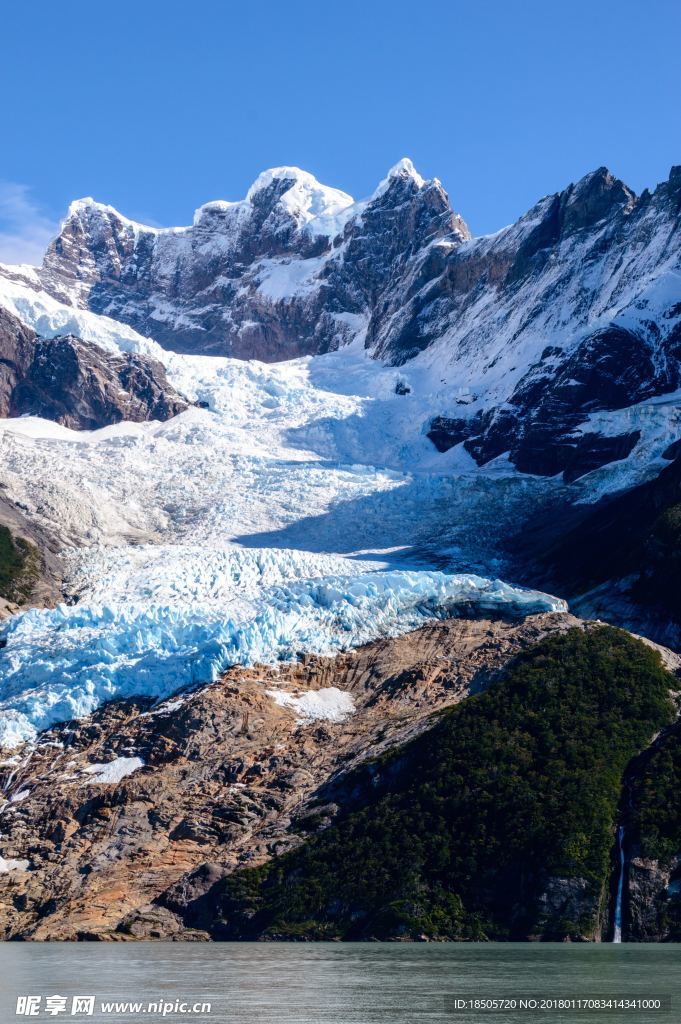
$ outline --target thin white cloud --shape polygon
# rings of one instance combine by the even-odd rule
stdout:
[[[0,180],[0,262],[13,264],[26,263],[36,266],[40,265],[47,245],[57,235],[59,224],[46,215],[33,198],[29,187],[22,184]]]

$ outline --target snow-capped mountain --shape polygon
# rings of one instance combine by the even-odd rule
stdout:
[[[5,641],[19,693],[41,687],[43,648],[71,682],[61,704],[77,703],[82,672],[94,693],[86,648],[99,666],[99,699],[141,684],[133,647],[149,671],[145,692],[210,678],[232,662],[302,650],[322,651],[412,626],[412,608],[440,615],[462,591],[455,576],[442,582],[432,569],[481,573],[484,595],[497,572],[501,532],[522,527],[549,502],[560,508],[638,483],[660,472],[681,431],[681,251],[679,227],[681,169],[652,193],[637,197],[603,168],[541,202],[514,226],[474,241],[437,180],[426,181],[403,159],[368,200],[358,203],[294,167],[263,172],[240,203],[208,203],[187,229],[148,229],[89,199],[74,203],[41,268],[5,267],[0,273],[0,302],[16,343],[5,345],[6,414],[35,414],[1,426],[4,498],[49,539],[72,546],[63,589],[77,603],[77,612],[30,611],[7,627]],[[260,548],[263,570],[251,596],[244,598],[240,548]],[[386,625],[377,571],[413,571],[417,576],[389,575],[397,609]],[[366,590],[368,632],[355,631],[353,615]],[[510,611],[515,595],[501,584],[502,602]],[[563,480],[522,480],[524,472]],[[83,440],[67,426],[92,430]]]
[[[433,240],[444,237],[469,238],[465,224],[451,212],[446,194],[438,182],[424,182],[407,159],[394,167],[368,202],[354,203],[349,195],[319,184],[311,175],[296,168],[278,168],[261,173],[241,202],[211,202],[197,210],[191,227],[158,230],[137,224],[89,198],[72,203],[58,238],[49,246],[39,277],[42,288],[61,301],[113,317],[176,351],[228,355],[272,361],[334,349],[368,329],[372,311],[388,288],[399,283],[410,261],[420,256]]]
[[[368,200],[357,202],[296,168],[276,168],[260,175],[242,202],[212,202],[198,209],[191,227],[160,229],[143,226],[90,199],[74,202],[39,271],[4,267],[4,284],[37,292],[68,308],[103,315],[175,351],[218,354],[273,361],[329,351],[356,340],[378,359],[396,365],[426,367],[441,384],[429,435],[440,452],[460,444],[479,465],[506,453],[520,471],[550,475],[563,472],[567,481],[636,452],[647,425],[610,415],[680,388],[681,296],[681,168],[674,168],[668,181],[638,197],[603,167],[557,194],[546,197],[515,224],[491,236],[473,239],[437,179],[425,182],[406,158],[395,166]]]
[[[652,707],[651,678],[666,692],[674,683],[644,646],[618,638],[568,614],[566,596],[581,610],[677,646],[681,427],[681,171],[639,198],[603,168],[541,202],[514,226],[474,240],[437,181],[424,181],[407,160],[399,162],[369,199],[360,203],[293,167],[262,173],[241,203],[210,202],[187,228],[149,229],[90,199],[75,202],[41,267],[0,267],[0,932],[5,938],[225,937],[216,889],[232,871],[296,849],[309,829],[324,831],[344,804],[318,802],[329,782],[344,787],[350,769],[370,762],[424,734],[435,713],[485,689],[544,637],[577,651],[555,668],[574,704],[573,665],[586,694],[597,681],[601,655],[625,668],[626,718],[636,720],[633,680],[641,687],[641,707]],[[569,922],[595,918],[589,936],[600,936],[607,871],[585,903],[581,874],[565,879],[563,869],[536,889],[542,913]],[[632,906],[662,906],[677,865],[662,865],[651,889],[627,897]],[[640,741],[632,733],[630,758],[664,725],[642,713]],[[621,798],[616,786],[597,841],[605,851]],[[508,707],[502,703],[487,755],[495,762]],[[664,664],[679,672],[679,657],[662,649]],[[661,915],[654,934],[671,934]],[[610,735],[628,734],[614,717]]]

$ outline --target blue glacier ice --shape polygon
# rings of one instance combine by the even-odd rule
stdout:
[[[396,635],[415,628],[430,619],[452,617],[470,610],[519,615],[567,609],[559,598],[470,574],[447,574],[436,571],[394,570],[353,575],[298,580],[264,589],[249,612],[229,617],[213,605],[181,601],[166,605],[133,603],[61,605],[52,609],[32,609],[8,619],[0,632],[5,647],[0,652],[0,747],[13,747],[35,738],[38,732],[58,722],[86,716],[107,700],[135,695],[163,698],[182,688],[213,681],[228,667],[295,658],[300,653],[330,654],[383,636]]]

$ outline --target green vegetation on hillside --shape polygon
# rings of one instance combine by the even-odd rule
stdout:
[[[629,797],[630,810],[629,839],[639,850],[643,858],[657,861],[662,869],[674,871],[681,852],[681,725],[677,724],[643,755],[632,774]],[[661,908],[660,927],[671,941],[681,941],[681,891],[677,891],[675,885],[666,904]]]
[[[14,537],[7,527],[0,526],[0,597],[18,604],[25,602],[30,596],[38,576],[38,556],[37,549],[21,537]]]
[[[631,798],[633,808],[632,822],[639,840],[642,856],[668,863],[681,851],[681,732],[678,726],[661,739],[645,756],[632,781]]]
[[[342,808],[334,824],[286,856],[226,878],[213,904],[214,935],[219,938],[331,938],[354,939],[428,936],[454,939],[555,938],[594,934],[608,892],[613,838],[622,778],[627,764],[674,715],[668,692],[675,682],[653,650],[617,629],[602,627],[550,637],[527,650],[492,688],[448,710],[424,736],[352,775],[332,797]]]
[[[647,543],[640,580],[634,589],[636,596],[650,603],[668,607],[676,621],[681,621],[681,588],[679,584],[681,577],[681,504],[675,504],[664,511],[655,522],[650,539]]]

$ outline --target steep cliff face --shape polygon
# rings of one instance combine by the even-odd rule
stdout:
[[[669,458],[657,476],[644,484],[605,498],[594,505],[580,505],[537,518],[531,531],[526,530],[510,544],[513,563],[521,578],[567,596],[572,606],[585,616],[604,618],[677,649],[681,641],[681,603],[678,586],[681,557],[681,459],[673,447],[665,453]]]
[[[113,354],[73,336],[42,339],[6,310],[0,307],[0,417],[32,415],[52,420],[74,429],[95,429],[125,420],[139,422],[152,419],[166,420],[188,408],[188,403],[168,382],[164,367],[151,357],[134,354]]]
[[[12,393],[9,416],[33,415],[53,420],[73,429],[93,429],[123,421],[167,420],[188,408],[189,403],[168,383],[163,365],[152,359],[134,354],[111,355],[98,347],[71,336],[36,341],[32,362]]]
[[[623,909],[623,938],[641,942],[681,941],[681,726],[678,721],[672,727],[664,731],[633,765],[629,773],[623,810],[627,840],[625,849],[627,853],[625,898]]]
[[[35,333],[0,305],[0,415],[7,416],[12,402],[12,397],[19,381],[23,378],[33,360],[36,337]]]

